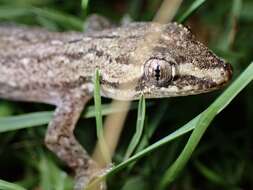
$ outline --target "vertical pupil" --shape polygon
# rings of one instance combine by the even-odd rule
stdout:
[[[160,77],[160,65],[157,65],[155,71],[155,76],[157,81],[159,81]]]

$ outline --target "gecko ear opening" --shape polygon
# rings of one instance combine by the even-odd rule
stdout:
[[[155,58],[151,58],[145,63],[144,68],[144,73],[146,80],[150,82],[152,84],[158,86],[166,86],[169,82],[173,80],[173,79],[176,75],[175,63],[171,61],[168,61],[163,59]]]

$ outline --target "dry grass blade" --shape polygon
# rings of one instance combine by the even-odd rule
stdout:
[[[182,2],[182,0],[164,0],[153,21],[161,23],[166,23],[171,22],[177,12],[177,11],[180,6]]]

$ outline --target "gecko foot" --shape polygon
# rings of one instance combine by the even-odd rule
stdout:
[[[76,176],[74,190],[86,190],[87,184],[87,176],[78,176],[77,178]],[[106,190],[106,183],[104,182],[100,182],[97,186],[92,188],[92,190]],[[89,181],[90,181],[89,179],[88,183],[89,185]]]
[[[103,168],[99,168],[97,164],[92,160],[89,161],[92,162],[88,165],[92,166],[89,169],[81,168],[77,170],[76,169],[75,186],[74,190],[85,190],[86,187],[93,182],[98,178],[104,175],[110,171],[112,169],[113,165],[114,164],[109,164],[107,167]],[[104,181],[100,181],[95,187],[95,183],[93,187],[92,185],[92,190],[105,190],[107,189],[106,182]],[[86,172],[89,171],[89,173]]]
[[[76,171],[75,183],[74,190],[85,190],[88,186],[91,183],[95,180],[100,176],[104,174],[107,169],[96,168],[88,169],[83,168]],[[105,181],[101,181],[103,182],[99,182],[96,186],[92,187],[92,190],[107,190]],[[87,171],[91,172],[89,173],[91,174],[87,174]]]

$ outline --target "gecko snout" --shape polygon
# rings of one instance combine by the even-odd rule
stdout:
[[[231,64],[227,62],[224,64],[224,69],[227,77],[227,81],[231,80],[233,72],[233,69]]]
[[[225,84],[230,81],[232,77],[233,69],[230,63],[226,62],[224,64],[223,62],[223,67],[222,71],[223,69],[222,73],[221,73],[224,78],[222,83]]]

